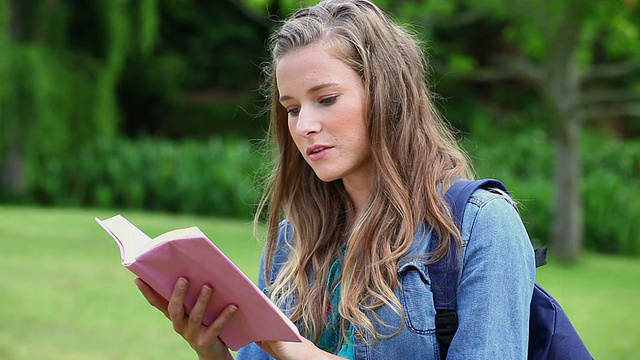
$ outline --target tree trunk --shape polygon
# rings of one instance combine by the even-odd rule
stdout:
[[[22,147],[14,140],[10,140],[8,146],[5,150],[5,156],[0,163],[2,165],[0,169],[0,182],[6,190],[9,196],[21,195],[25,189],[24,166]]]
[[[575,115],[566,114],[562,126],[562,130],[556,136],[554,140],[556,157],[555,166],[555,207],[552,231],[552,242],[554,254],[563,262],[574,262],[580,257],[582,248],[583,230],[582,203],[580,189],[580,133],[581,129],[580,122]]]
[[[547,78],[543,85],[547,87],[543,91],[555,122],[554,142],[555,146],[555,189],[554,210],[551,241],[554,255],[563,262],[574,262],[580,258],[583,239],[583,228],[582,205],[580,186],[581,169],[580,152],[580,136],[582,123],[579,110],[580,97],[578,49],[581,31],[582,19],[568,7],[561,15],[559,25],[552,37],[547,39],[549,51],[547,55],[546,66]]]
[[[2,115],[2,121],[8,122],[2,125],[3,131],[9,131],[10,135],[5,137],[0,143],[3,147],[0,152],[0,186],[3,192],[10,196],[21,195],[25,188],[25,182],[24,149],[21,142],[20,132],[15,130],[21,127],[20,121],[17,117],[19,113],[18,104],[15,103],[15,96],[9,96],[9,104],[5,104],[5,110]],[[10,40],[14,45],[24,41],[25,37],[24,30],[24,3],[19,0],[11,0],[9,3],[9,9],[10,13],[9,28]],[[9,73],[15,60],[9,53]],[[10,119],[7,117],[15,117]]]
[[[9,2],[10,20],[10,37],[13,41],[18,42],[23,42],[25,37],[24,30],[24,21],[25,5],[22,0],[12,0]]]

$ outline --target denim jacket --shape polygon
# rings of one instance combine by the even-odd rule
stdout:
[[[457,302],[459,327],[450,345],[447,359],[507,359],[514,360],[527,358],[529,310],[535,278],[535,265],[533,249],[525,228],[518,213],[508,197],[483,190],[477,190],[466,206],[461,230],[463,243],[463,267],[460,275]],[[435,312],[428,268],[416,256],[428,252],[430,236],[429,227],[424,225],[417,230],[412,248],[399,262],[397,268],[400,285],[394,290],[405,311],[405,322],[399,333],[391,337],[382,338],[370,345],[366,344],[369,336],[359,328],[355,327],[355,356],[357,360],[411,359],[440,360],[440,352],[435,333]],[[288,248],[284,241],[291,236],[292,228],[286,220],[281,223],[277,251],[270,277],[274,279],[287,255]],[[254,343],[239,349],[237,360],[262,360],[273,359]],[[401,320],[388,306],[376,309],[377,315],[388,324],[398,326]],[[264,264],[261,259],[259,287],[267,291],[262,271]],[[389,329],[379,328],[381,334],[390,333]]]

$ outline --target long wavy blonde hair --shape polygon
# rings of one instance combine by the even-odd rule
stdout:
[[[338,310],[343,320],[343,338],[348,323],[358,325],[377,339],[376,322],[381,322],[371,310],[388,305],[404,320],[404,311],[393,291],[398,284],[397,263],[411,245],[417,228],[425,222],[431,225],[443,241],[430,260],[441,258],[449,247],[460,243],[460,236],[441,194],[456,177],[472,177],[465,153],[458,146],[451,130],[438,113],[427,85],[425,57],[415,36],[394,22],[374,4],[365,0],[325,0],[314,6],[302,9],[293,14],[270,39],[272,59],[267,69],[268,89],[271,99],[270,134],[277,150],[274,168],[256,216],[256,222],[267,212],[267,236],[265,252],[265,274],[272,299],[280,305],[295,298],[289,316],[302,326],[301,332],[316,341],[327,322],[327,311],[332,296],[325,282],[334,259],[342,257],[341,244],[348,244],[342,261],[341,296]],[[366,89],[365,121],[369,132],[374,173],[370,199],[355,219],[348,216],[353,209],[341,180],[323,182],[314,173],[296,147],[287,127],[287,113],[280,103],[275,76],[275,67],[280,59],[294,50],[318,42],[359,74]],[[273,264],[279,223],[284,216],[288,219],[294,230],[291,249],[287,260],[274,282],[270,282],[269,270]]]

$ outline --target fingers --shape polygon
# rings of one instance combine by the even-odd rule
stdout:
[[[192,340],[197,338],[200,332],[204,315],[208,305],[211,298],[212,290],[211,286],[207,285],[204,285],[195,304],[192,308],[188,317],[188,324],[186,330],[183,334],[184,337],[189,340]]]
[[[227,324],[232,317],[237,312],[238,307],[234,305],[227,306],[217,318],[208,327],[202,324],[207,309],[210,303],[212,296],[213,290],[211,286],[206,284],[202,287],[196,302],[187,316],[184,309],[184,298],[187,291],[182,287],[188,288],[188,282],[184,279],[179,279],[174,290],[174,293],[169,303],[169,311],[170,317],[174,325],[174,330],[181,334],[195,349],[201,349],[221,346],[226,348],[218,337],[219,333]]]
[[[191,342],[197,340],[203,328],[202,323],[204,319],[205,313],[210,302],[213,290],[210,285],[205,284],[202,288],[196,302],[187,316],[185,309],[185,299],[189,285],[188,281],[183,278],[179,278],[176,283],[168,305],[168,313],[176,332],[180,333],[184,338]],[[225,315],[221,321],[222,325],[215,333],[217,335],[220,329],[225,325],[228,320],[224,320],[234,313],[233,309],[227,312],[223,311]]]
[[[179,278],[176,282],[172,293],[168,302],[163,298],[141,279],[136,279],[135,282],[138,287],[150,304],[159,309],[171,320],[174,330],[186,340],[196,352],[204,357],[220,358],[231,356],[226,346],[218,337],[219,333],[227,324],[234,314],[238,311],[238,307],[234,305],[228,305],[209,327],[202,324],[206,311],[211,301],[213,290],[210,285],[204,285],[201,290],[196,302],[187,316],[185,304],[189,283],[186,278]]]
[[[230,320],[239,310],[237,306],[232,304],[225,308],[222,312],[209,326],[206,331],[205,336],[208,338],[219,336],[218,335],[227,324]]]
[[[148,302],[153,306],[159,310],[167,317],[169,317],[168,310],[168,302],[140,278],[133,279],[139,290]]]
[[[183,278],[179,278],[175,283],[174,290],[170,298],[167,309],[169,318],[172,322],[175,331],[182,334],[184,328],[186,324],[186,318],[184,304],[187,291],[188,287],[188,283],[187,279]]]

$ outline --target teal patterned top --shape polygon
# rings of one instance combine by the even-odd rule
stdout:
[[[328,321],[328,326],[324,328],[317,346],[322,349],[335,355],[350,359],[355,359],[353,329],[353,325],[349,325],[347,330],[348,340],[344,342],[340,342],[340,323],[341,321],[338,309],[341,293],[341,285],[340,280],[342,271],[341,260],[339,257],[333,263],[330,269],[327,281],[327,286],[332,289],[332,295],[330,307],[327,311]],[[344,255],[346,248],[346,243],[341,246]]]

